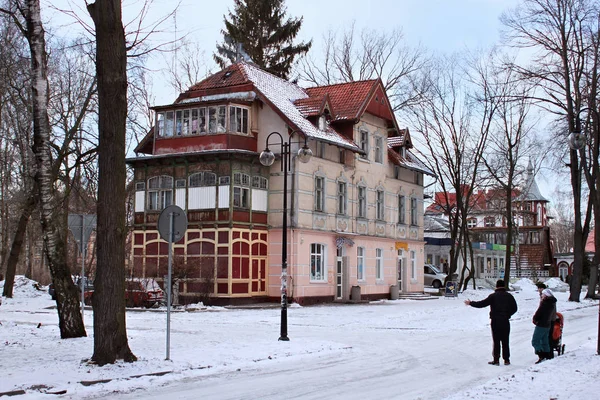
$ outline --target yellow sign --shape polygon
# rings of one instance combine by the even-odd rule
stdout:
[[[408,251],[409,247],[407,242],[395,242],[395,246],[396,250],[402,249]]]

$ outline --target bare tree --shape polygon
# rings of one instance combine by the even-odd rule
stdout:
[[[340,35],[330,30],[324,38],[324,43],[321,57],[317,60],[310,55],[301,61],[300,74],[301,79],[316,85],[327,85],[339,83],[381,78],[391,103],[394,111],[405,109],[419,101],[424,90],[423,85],[425,81],[418,79],[430,60],[425,51],[420,47],[412,48],[405,43],[402,30],[398,28],[389,32],[366,29],[358,34],[353,22],[349,28]]]
[[[484,64],[469,62],[466,57],[455,55],[438,59],[432,69],[424,72],[426,85],[429,89],[422,102],[412,108],[412,125],[422,137],[423,146],[428,150],[427,158],[430,162],[430,166],[438,178],[438,184],[444,197],[440,199],[438,204],[449,219],[451,241],[449,275],[454,274],[457,269],[461,248],[470,248],[469,234],[466,228],[466,220],[473,203],[473,192],[478,180],[478,174],[496,106],[491,96],[487,95],[489,75]],[[464,269],[459,284],[467,284],[469,279],[464,279]],[[450,199],[450,192],[454,192],[455,199]]]
[[[40,206],[41,222],[43,233],[45,254],[48,261],[54,285],[57,291],[57,305],[59,316],[59,326],[62,338],[69,338],[86,336],[79,304],[77,291],[73,283],[66,259],[66,248],[64,226],[61,222],[63,217],[63,207],[57,203],[57,199],[53,167],[51,131],[48,113],[48,55],[46,49],[45,33],[42,22],[39,0],[12,0],[7,8],[0,9],[3,13],[8,13],[29,43],[31,59],[31,89],[33,124],[33,152],[35,156],[34,168],[36,192]]]
[[[501,17],[506,26],[508,43],[517,48],[532,49],[532,60],[527,65],[514,63],[510,66],[520,73],[522,79],[526,79],[536,84],[539,90],[532,97],[542,108],[555,116],[561,128],[556,138],[568,152],[570,175],[574,204],[574,260],[573,275],[570,282],[570,301],[579,301],[582,285],[584,249],[591,223],[593,207],[596,233],[596,247],[600,247],[598,227],[600,223],[600,197],[598,193],[600,171],[599,150],[600,146],[598,98],[598,89],[600,29],[599,20],[600,4],[593,0],[523,0],[519,6]],[[585,149],[568,149],[567,143],[569,132],[582,132],[587,133],[588,145]],[[589,200],[586,207],[582,195],[582,175],[585,176],[589,192]],[[595,271],[590,278],[587,297],[593,297],[597,276]],[[600,262],[600,254],[596,252],[595,265]]]
[[[82,47],[75,43],[59,46],[55,44],[52,48],[52,58],[48,58],[49,101],[48,101],[50,124],[52,130],[51,143],[52,175],[54,181],[61,181],[61,190],[55,191],[56,201],[65,204],[64,210],[70,209],[67,205],[71,194],[71,171],[76,170],[76,200],[82,198],[81,170],[83,165],[90,165],[94,160],[95,148],[94,139],[87,141],[92,143],[91,148],[83,145],[84,135],[84,122],[91,111],[95,92],[95,77],[86,72],[91,60],[82,55]],[[8,297],[12,296],[12,287],[16,270],[22,251],[25,236],[32,214],[38,205],[38,196],[34,191],[33,174],[30,168],[33,158],[30,149],[33,142],[30,133],[32,118],[26,107],[32,101],[30,96],[24,100],[23,110],[9,119],[19,133],[14,137],[14,143],[18,145],[20,162],[16,163],[19,167],[21,206],[19,212],[19,216],[14,233],[9,256],[6,263],[6,281],[3,294]],[[62,213],[60,232],[67,243],[66,219],[67,213]],[[79,137],[79,144],[73,143]],[[13,101],[20,101],[17,97]]]
[[[514,196],[520,188],[524,193],[528,193],[528,188],[524,188],[525,182],[524,166],[540,147],[533,131],[533,124],[528,121],[532,104],[531,95],[533,88],[525,83],[519,82],[513,71],[499,68],[494,69],[491,80],[494,82],[488,95],[496,99],[497,107],[491,132],[484,154],[483,160],[487,169],[486,173],[491,179],[493,186],[500,188],[503,194],[497,203],[500,216],[506,221],[506,243],[504,281],[510,283],[511,267],[512,243],[516,242],[514,250],[516,267],[520,265],[518,248],[519,236],[516,230],[518,226],[518,212],[514,204]]]
[[[166,72],[166,76],[172,88],[178,93],[185,92],[191,86],[199,81],[210,73],[208,66],[204,61],[206,59],[206,55],[199,45],[199,44],[188,39],[184,39],[181,43],[174,47],[172,51],[166,54],[170,57],[170,62],[166,62],[169,66]]]
[[[20,251],[25,235],[27,224],[36,204],[32,195],[33,187],[33,176],[29,165],[33,164],[31,149],[32,140],[31,133],[32,123],[31,106],[31,91],[28,90],[30,65],[28,60],[26,40],[7,14],[1,14],[0,62],[2,74],[0,86],[0,140],[3,144],[0,167],[2,200],[1,198],[2,238],[1,260],[6,272],[3,296],[12,297],[14,280]]]
[[[571,193],[560,189],[562,188],[557,187],[554,192],[553,197],[553,202],[550,208],[549,212],[553,217],[549,223],[554,244],[555,251],[559,253],[566,253],[571,252],[573,248],[574,221],[572,206],[572,198]]]

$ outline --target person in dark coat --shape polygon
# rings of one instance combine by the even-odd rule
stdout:
[[[503,280],[498,280],[496,284],[496,290],[485,299],[480,301],[465,300],[465,304],[477,308],[482,308],[490,306],[490,311],[491,327],[493,342],[493,361],[488,362],[488,364],[495,365],[499,365],[500,353],[502,347],[502,356],[505,365],[510,365],[510,350],[509,346],[510,324],[510,319],[517,311],[517,303],[513,296],[507,292]]]
[[[554,304],[554,308],[550,318],[549,336],[550,350],[547,354],[546,358],[550,359],[554,358],[554,352],[552,348],[553,339],[552,336],[553,328],[556,318],[556,301]],[[537,282],[536,284],[540,298],[541,300],[543,290],[548,288],[545,284],[541,282]]]
[[[532,346],[534,347],[535,353],[539,358],[536,362],[536,364],[548,359],[552,358],[553,354],[550,354],[551,350],[549,342],[550,327],[552,320],[556,318],[556,299],[553,295],[550,289],[544,289],[542,292],[540,304],[533,317],[533,321],[535,327],[532,339]]]

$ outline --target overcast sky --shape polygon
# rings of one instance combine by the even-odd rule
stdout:
[[[286,0],[288,17],[303,17],[303,24],[297,39],[303,41],[313,40],[312,55],[317,58],[321,52],[324,36],[329,30],[342,32],[354,22],[357,32],[366,27],[389,32],[397,28],[402,28],[407,45],[416,46],[421,45],[434,53],[450,53],[467,49],[487,48],[500,42],[500,31],[502,27],[499,18],[502,13],[519,4],[518,0],[329,0]],[[181,0],[178,12],[169,21],[167,32],[164,37],[165,41],[186,35],[200,46],[205,53],[207,67],[216,70],[212,58],[216,44],[222,40],[223,16],[233,9],[234,0]],[[85,9],[85,0],[41,0],[44,7],[42,11],[43,18],[56,29],[58,35],[75,32],[76,27],[63,15],[50,7],[75,10],[87,24],[93,25]],[[164,79],[164,75],[157,71],[152,81],[156,104],[169,104],[179,95]],[[177,4],[176,0],[153,0],[147,21],[157,20],[172,11]],[[144,0],[124,0],[123,5],[124,22],[132,21]],[[553,188],[542,172],[538,177],[538,183],[545,197],[550,198]],[[153,63],[150,68],[164,68],[164,64]]]
[[[291,17],[303,17],[303,24],[297,39],[304,41],[313,40],[312,55],[317,55],[321,52],[322,38],[329,30],[341,32],[354,22],[357,30],[369,28],[390,32],[396,28],[401,28],[409,45],[416,46],[420,44],[436,53],[458,51],[466,48],[473,49],[491,46],[499,41],[501,24],[498,19],[502,12],[516,5],[518,0],[338,0],[286,0],[287,15]],[[177,15],[171,19],[168,33],[165,40],[185,35],[199,44],[206,53],[208,63],[212,66],[212,57],[217,42],[222,41],[223,16],[233,9],[234,0],[181,0]],[[88,24],[92,23],[85,9],[85,0],[42,0],[44,5],[43,16],[46,21],[64,30],[65,17],[50,9],[50,5],[60,8],[76,10]],[[159,18],[171,12],[177,3],[175,0],[154,0],[147,21]],[[131,21],[144,0],[124,0],[123,6],[124,22]],[[168,95],[168,99],[156,98],[161,105],[178,95],[169,87],[165,92],[158,91],[159,97]],[[72,32],[76,29],[71,25],[67,28]]]

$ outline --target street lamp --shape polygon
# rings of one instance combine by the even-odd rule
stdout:
[[[273,132],[268,135],[266,141],[266,148],[261,153],[259,157],[260,163],[265,166],[272,166],[275,160],[275,155],[269,148],[269,141],[273,135],[279,138],[279,142],[273,145],[279,145],[281,150],[281,170],[283,173],[283,210],[282,233],[282,251],[281,262],[282,266],[281,277],[281,314],[280,341],[289,341],[287,333],[287,189],[287,175],[290,168],[290,150],[291,144],[297,144],[291,142],[292,134],[297,131],[293,131],[286,142],[279,132]],[[312,156],[312,151],[307,145],[307,139],[305,134],[304,146],[298,150],[297,158],[303,163],[307,163]]]
[[[580,150],[584,148],[586,143],[586,137],[584,133],[575,131],[570,133],[569,140],[569,146],[574,150]]]

